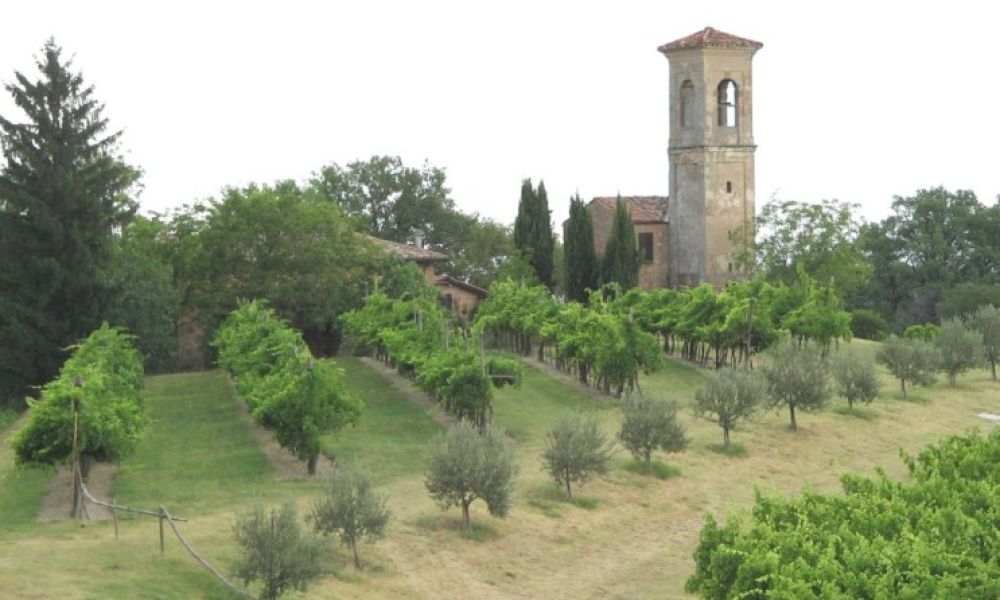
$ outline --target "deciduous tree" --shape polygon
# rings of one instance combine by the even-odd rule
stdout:
[[[621,405],[623,420],[618,436],[622,443],[636,459],[644,459],[648,473],[652,473],[652,453],[657,450],[668,452],[680,452],[686,447],[688,442],[683,425],[678,421],[674,404],[665,401],[648,399],[636,396],[624,400]]]
[[[745,369],[725,369],[709,375],[707,385],[695,393],[694,411],[696,415],[707,417],[717,422],[723,431],[723,444],[727,449],[730,445],[730,431],[736,427],[738,423],[752,417],[760,408],[767,395],[767,384],[759,374]]]
[[[859,401],[866,404],[871,403],[879,394],[879,380],[875,365],[870,358],[853,349],[843,348],[832,357],[831,364],[831,372],[837,393],[848,401],[849,408],[853,408],[854,402]]]
[[[829,367],[820,350],[812,346],[787,341],[770,350],[768,359],[762,370],[768,385],[771,405],[778,408],[787,407],[789,411],[790,427],[793,431],[797,430],[796,410],[815,411],[825,406],[830,399],[831,389],[829,382]]]
[[[961,319],[953,318],[943,322],[934,343],[938,351],[939,365],[942,370],[948,374],[949,384],[953,387],[957,385],[957,376],[962,373],[974,367],[981,365],[984,361],[984,353],[982,335],[969,329]]]
[[[358,541],[365,539],[372,543],[384,538],[386,528],[391,518],[391,512],[386,506],[385,498],[375,491],[370,474],[355,468],[338,467],[330,480],[324,493],[314,504],[310,518],[316,531],[325,535],[338,534],[343,544],[348,546],[352,551],[356,568],[362,568],[357,548]]]
[[[984,352],[984,357],[991,367],[992,380],[997,381],[997,363],[1000,359],[1000,308],[993,305],[986,305],[981,307],[971,315],[970,322],[972,329],[981,333]]]
[[[907,393],[907,381],[912,385],[931,385],[935,379],[934,373],[937,367],[938,360],[935,347],[929,342],[918,339],[911,339],[903,338],[893,335],[883,342],[876,355],[876,360],[887,368],[893,376],[899,380],[904,399]]]
[[[246,584],[260,579],[262,585],[261,600],[275,600],[287,592],[293,590],[305,591],[312,582],[323,575],[324,555],[329,548],[324,539],[304,533],[298,517],[295,502],[290,500],[279,508],[267,510],[261,505],[237,516],[232,530],[241,553],[233,568],[234,573]]]
[[[432,498],[444,509],[460,505],[465,528],[471,527],[469,507],[475,500],[480,499],[484,501],[490,514],[497,517],[506,517],[511,505],[514,478],[518,469],[512,446],[501,428],[488,427],[481,436],[471,423],[461,422],[441,435],[436,444],[425,479],[425,486]]]
[[[595,419],[573,413],[561,417],[548,432],[542,458],[545,470],[558,484],[564,487],[568,499],[572,499],[572,483],[586,483],[593,475],[606,473],[611,456],[611,445]]]

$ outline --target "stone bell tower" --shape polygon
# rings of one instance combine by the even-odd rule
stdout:
[[[707,282],[718,288],[742,275],[736,260],[750,238],[746,233],[755,218],[754,185],[754,142],[752,132],[752,109],[751,60],[763,44],[708,28],[664,45],[657,48],[669,59],[670,79],[669,109],[670,113],[669,168],[668,282],[671,286],[696,285]]]

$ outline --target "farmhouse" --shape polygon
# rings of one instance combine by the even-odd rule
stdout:
[[[414,244],[404,244],[370,236],[370,240],[390,253],[404,260],[414,262],[427,277],[429,282],[440,289],[441,300],[445,307],[451,310],[461,323],[468,324],[478,303],[488,296],[487,290],[463,281],[446,274],[436,274],[434,264],[439,264],[449,259],[446,255],[423,247],[421,237],[417,237]]]
[[[641,287],[648,290],[667,285],[692,286],[707,282],[718,288],[741,276],[735,257],[745,249],[740,241],[752,237],[742,233],[752,224],[755,214],[754,191],[754,142],[752,132],[752,58],[763,44],[709,28],[658,47],[669,61],[669,196],[630,196],[622,198],[631,215],[643,261],[639,277]],[[587,205],[594,223],[595,248],[602,253],[612,226],[616,197],[596,197]]]

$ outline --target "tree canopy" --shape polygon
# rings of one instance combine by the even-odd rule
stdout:
[[[594,245],[594,235],[592,218],[581,198],[577,195],[570,199],[569,217],[564,230],[564,262],[565,294],[568,299],[583,303],[588,300],[590,291],[597,289],[599,278],[599,265]]]
[[[119,150],[120,132],[110,132],[103,105],[53,40],[48,40],[36,62],[38,79],[15,71],[13,82],[4,86],[24,118],[0,114],[0,145],[4,157],[0,169],[0,403],[19,403],[30,386],[40,384],[54,376],[65,357],[63,349],[97,328],[105,314],[113,291],[104,273],[111,260],[113,231],[129,222],[136,209],[135,194],[140,171],[123,160]]]
[[[554,287],[554,258],[553,253],[555,241],[553,237],[550,214],[544,182],[540,182],[537,188],[533,187],[530,179],[525,179],[522,184],[517,216],[514,223],[513,238],[514,247],[532,266],[539,281],[550,289]]]

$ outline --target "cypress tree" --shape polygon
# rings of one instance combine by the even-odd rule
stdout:
[[[570,200],[569,218],[564,228],[564,257],[566,289],[566,296],[571,300],[585,303],[588,299],[588,289],[592,290],[598,288],[598,263],[594,245],[592,219],[581,198],[577,195]]]
[[[553,260],[554,242],[544,182],[540,182],[537,189],[533,188],[530,178],[522,181],[520,204],[514,227],[514,246],[532,266],[539,280],[551,289],[553,285],[554,258]]]
[[[63,349],[80,340],[99,325],[110,300],[110,286],[105,274],[110,262],[113,231],[128,222],[137,206],[126,194],[139,177],[139,171],[125,164],[116,153],[119,133],[106,134],[108,122],[102,115],[104,106],[93,98],[93,88],[84,84],[81,74],[70,72],[71,62],[61,60],[61,48],[49,39],[36,63],[41,75],[37,82],[16,71],[14,82],[4,86],[27,120],[19,124],[0,114],[0,140],[4,160],[0,167],[0,403],[18,402],[28,388],[52,378],[65,357]]]
[[[638,273],[641,259],[637,245],[636,233],[627,208],[619,195],[616,204],[616,210],[610,235],[607,241],[602,263],[601,274],[602,283],[617,283],[624,292],[638,285]]]

